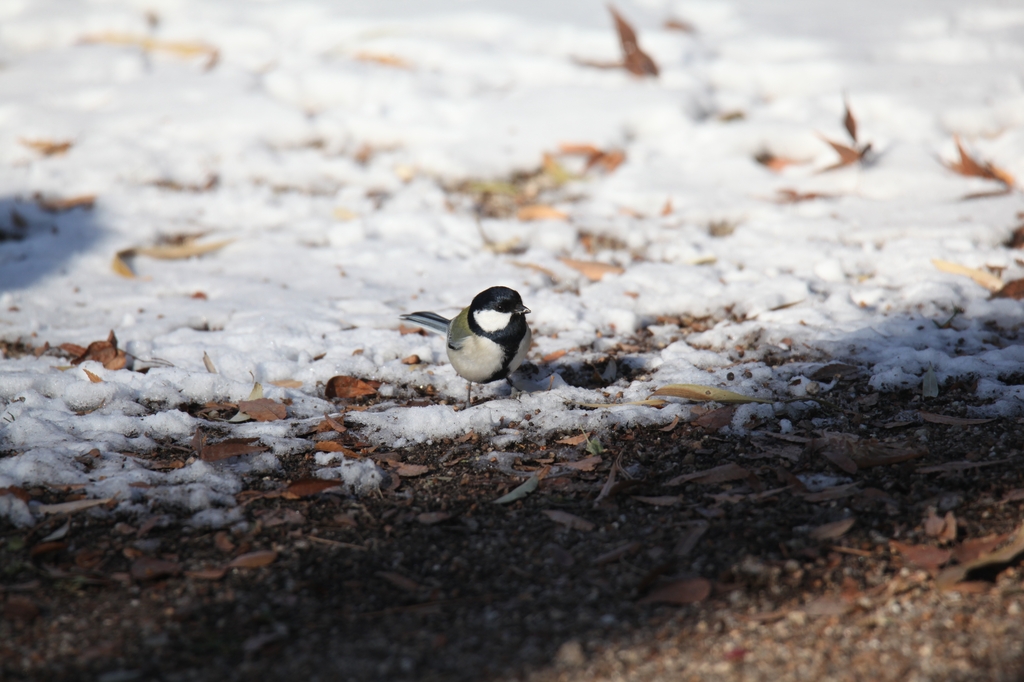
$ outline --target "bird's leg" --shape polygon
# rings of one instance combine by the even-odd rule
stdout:
[[[472,385],[471,382],[467,382],[467,393],[466,408],[468,409],[471,405],[471,389]]]

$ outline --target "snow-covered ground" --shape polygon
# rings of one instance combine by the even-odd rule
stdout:
[[[364,437],[392,448],[473,431],[501,446],[620,423],[659,424],[691,415],[688,404],[581,409],[580,403],[640,401],[668,383],[699,383],[781,400],[807,390],[803,377],[832,359],[861,365],[879,391],[918,387],[930,367],[941,384],[954,377],[978,380],[973,415],[1018,415],[1022,407],[1021,301],[996,297],[969,277],[938,270],[934,258],[981,270],[1007,282],[1024,277],[1023,252],[1002,245],[1024,220],[1020,191],[966,201],[964,195],[1000,189],[999,182],[955,174],[941,163],[957,161],[955,134],[975,157],[1024,179],[1024,7],[1015,2],[930,0],[855,3],[647,0],[618,6],[661,71],[656,79],[582,64],[620,59],[619,41],[604,3],[517,1],[405,2],[134,0],[0,0],[0,338],[36,346],[101,341],[113,329],[135,370],[108,370],[91,361],[72,368],[55,353],[0,359],[0,486],[77,485],[91,498],[115,498],[122,513],[186,509],[196,525],[231,523],[243,476],[310,450],[303,434],[331,407],[319,385],[338,374],[382,381],[383,404],[345,417]],[[481,290],[496,283],[515,287],[530,308],[540,382],[513,397],[504,383],[476,389],[492,401],[456,411],[466,386],[447,363],[441,338],[398,333],[398,314],[424,309],[453,314]],[[202,422],[177,407],[247,398],[256,380],[271,399],[291,399],[287,420],[235,425],[231,436],[258,437],[271,452],[162,472],[131,456],[188,444]],[[576,178],[544,197],[568,219],[477,218],[472,197],[451,188],[535,171],[563,142],[622,150],[627,160],[615,170],[583,172],[577,158],[555,156]],[[573,387],[548,375],[626,345],[644,328],[646,350],[617,354],[634,372],[602,392]],[[135,279],[113,272],[114,254],[196,232],[230,245],[187,261],[134,257]],[[857,119],[859,140],[873,145],[865,162],[823,172],[839,158],[821,136],[850,144],[843,126],[844,96]],[[780,403],[741,407],[732,428],[757,415],[771,428],[800,407]],[[373,483],[372,464],[344,465],[321,453],[322,475]],[[593,282],[560,261],[562,257],[611,263],[625,270]],[[32,509],[14,495],[0,495],[0,517],[31,524]],[[95,195],[95,206],[53,213],[39,206],[44,201]],[[415,387],[428,384],[450,404],[404,406]],[[696,334],[662,318],[703,318],[711,328]],[[797,162],[775,171],[754,160],[765,153]],[[825,196],[781,204],[779,189]],[[693,25],[692,33],[665,27],[670,18]],[[549,364],[540,359],[563,348],[569,352]],[[40,146],[70,141],[62,154]]]

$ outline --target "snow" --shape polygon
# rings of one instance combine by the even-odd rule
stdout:
[[[113,330],[141,373],[45,356],[0,359],[0,487],[78,485],[89,498],[115,497],[117,514],[184,512],[200,528],[235,523],[243,518],[233,499],[245,480],[309,450],[300,433],[329,409],[319,386],[339,373],[383,381],[381,406],[345,416],[364,438],[391,449],[475,432],[496,448],[624,424],[652,426],[690,418],[690,405],[583,408],[580,404],[642,401],[664,383],[707,383],[756,396],[806,396],[807,376],[825,362],[842,359],[864,368],[876,390],[916,389],[930,367],[942,383],[958,377],[978,380],[971,414],[1014,417],[1022,412],[1020,302],[995,298],[968,278],[938,271],[932,258],[993,271],[1005,282],[1024,277],[1022,259],[1002,244],[1020,221],[1020,193],[963,201],[968,193],[996,189],[995,182],[955,175],[937,161],[956,159],[954,134],[979,158],[1024,178],[1024,10],[999,0],[855,3],[648,0],[618,5],[663,73],[654,80],[576,63],[618,59],[618,44],[603,2],[471,2],[173,1],[0,1],[0,234],[16,234],[15,212],[27,224],[22,239],[0,239],[0,339],[86,345]],[[516,288],[530,309],[540,375],[474,389],[490,401],[458,412],[451,405],[403,406],[415,386],[430,385],[455,405],[466,388],[448,364],[442,338],[398,334],[398,315],[417,309],[453,315],[482,289],[499,284]],[[464,198],[446,191],[464,180],[492,180],[535,169],[563,141],[623,149],[628,160],[611,174],[593,173],[564,187],[556,203],[570,221],[477,218]],[[272,400],[291,399],[288,421],[234,426],[232,436],[258,437],[270,452],[163,472],[148,469],[136,458],[170,445],[186,447],[202,421],[183,411],[189,404],[246,399],[257,380]],[[555,373],[583,360],[597,360],[642,329],[652,332],[656,350],[619,357],[636,371],[632,383],[620,377],[605,393],[571,387]],[[110,269],[114,253],[189,232],[232,243],[215,253],[181,262],[135,257],[136,279],[124,279]],[[837,158],[819,134],[841,142],[844,95],[857,115],[860,140],[872,142],[871,163],[824,172]],[[384,478],[371,462],[317,457],[318,476],[342,479],[354,494],[374,489]],[[729,428],[791,429],[800,403],[743,406]],[[218,60],[116,42],[117,35],[216,47]],[[560,257],[616,263],[626,271],[593,283],[559,261]],[[48,214],[32,198],[97,195],[95,207]],[[0,494],[0,516],[18,525],[32,524],[31,504]],[[706,332],[681,334],[658,317],[710,319]],[[774,173],[752,160],[761,151],[804,162]],[[773,202],[780,188],[831,196],[794,205]],[[21,140],[71,141],[68,152],[46,157]],[[623,245],[585,252],[581,230]],[[481,233],[495,244],[516,239],[525,252],[502,254],[486,248]],[[693,35],[663,28],[670,16],[694,24]],[[769,366],[768,356],[794,352],[800,362]],[[539,359],[560,349],[569,353],[548,365]],[[426,364],[410,367],[400,361],[415,353]],[[281,380],[302,381],[301,389],[274,387]],[[390,66],[367,57],[396,57]],[[207,373],[204,352],[219,372]]]

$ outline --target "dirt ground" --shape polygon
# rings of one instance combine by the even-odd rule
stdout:
[[[304,484],[313,470],[311,454],[289,457],[278,474],[253,478],[241,494],[246,530],[196,531],[168,509],[147,518],[115,518],[99,509],[52,515],[30,530],[0,524],[0,679],[17,680],[418,680],[1024,680],[1024,570],[1015,531],[1023,519],[1024,483],[1020,463],[1022,420],[964,421],[966,405],[977,403],[970,385],[943,386],[940,398],[874,393],[854,368],[834,366],[839,386],[804,406],[790,433],[778,434],[778,424],[749,424],[746,436],[722,435],[732,408],[711,409],[694,422],[593,434],[589,443],[573,435],[515,446],[515,456],[495,456],[482,437],[388,451],[361,443],[354,430],[310,433],[310,452],[324,439],[378,460],[391,476],[381,493],[360,498]],[[76,499],[75,490],[40,488],[17,492],[48,504]],[[154,466],[173,466],[195,455],[183,446],[152,454]],[[493,503],[533,477],[538,488],[515,502]]]

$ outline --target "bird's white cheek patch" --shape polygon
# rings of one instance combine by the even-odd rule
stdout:
[[[511,313],[505,313],[492,310],[481,310],[473,313],[474,319],[481,329],[487,332],[495,332],[504,329],[508,324],[511,317]]]

